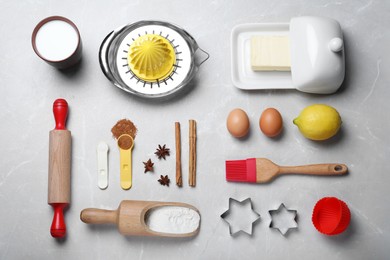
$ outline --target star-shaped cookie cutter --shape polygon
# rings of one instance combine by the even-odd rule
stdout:
[[[250,236],[253,234],[253,228],[254,224],[260,220],[260,214],[259,214],[255,211],[254,211],[252,202],[250,198],[240,201],[237,200],[232,198],[229,198],[229,207],[220,217],[228,224],[229,228],[229,232],[231,236],[233,236],[237,235],[241,232],[246,234]],[[250,205],[251,213],[254,217],[254,220],[251,220],[250,228],[249,232],[246,231],[242,229],[240,229],[237,231],[233,231],[233,225],[226,219],[232,212],[233,204],[237,204],[241,206],[246,206],[244,205],[249,203]]]
[[[284,204],[285,203],[281,203],[277,209],[268,211],[270,215],[271,219],[271,221],[269,225],[269,228],[276,229],[284,236],[292,229],[296,229],[298,228],[297,217],[297,210],[292,210],[287,208]],[[287,226],[279,226],[279,224],[275,222],[275,216],[280,214],[284,214],[284,216],[281,216],[286,220],[289,216],[285,214],[293,215],[293,218],[290,217],[290,222],[294,221],[296,225],[292,226],[291,224]]]

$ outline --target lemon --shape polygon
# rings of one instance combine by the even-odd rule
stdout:
[[[307,107],[303,109],[298,117],[293,120],[293,124],[297,125],[302,135],[309,139],[314,140],[324,140],[328,139],[332,137],[338,132],[340,128],[342,123],[341,118],[337,110],[330,106],[323,104],[315,104]]]

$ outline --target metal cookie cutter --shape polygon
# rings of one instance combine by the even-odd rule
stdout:
[[[271,221],[269,225],[270,228],[276,229],[284,236],[287,234],[290,229],[296,229],[298,228],[297,217],[297,212],[298,211],[289,209],[282,203],[276,210],[270,210],[268,211],[270,215],[271,219]]]
[[[229,226],[229,232],[231,236],[235,236],[237,234],[241,232],[245,233],[251,236],[253,232],[253,226],[260,218],[260,214],[254,211],[252,202],[250,198],[244,199],[246,200],[240,201],[229,197],[229,209],[224,212],[221,217]]]

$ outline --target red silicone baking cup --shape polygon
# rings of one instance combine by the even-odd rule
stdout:
[[[313,224],[318,231],[323,234],[328,235],[336,235],[341,233],[345,231],[349,225],[351,216],[350,211],[346,203],[334,197],[325,197],[318,201],[315,206],[313,210],[312,219]]]

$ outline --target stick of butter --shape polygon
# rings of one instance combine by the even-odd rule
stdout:
[[[289,40],[288,36],[253,36],[251,39],[251,66],[252,70],[257,71],[290,71],[291,66],[290,55]]]

